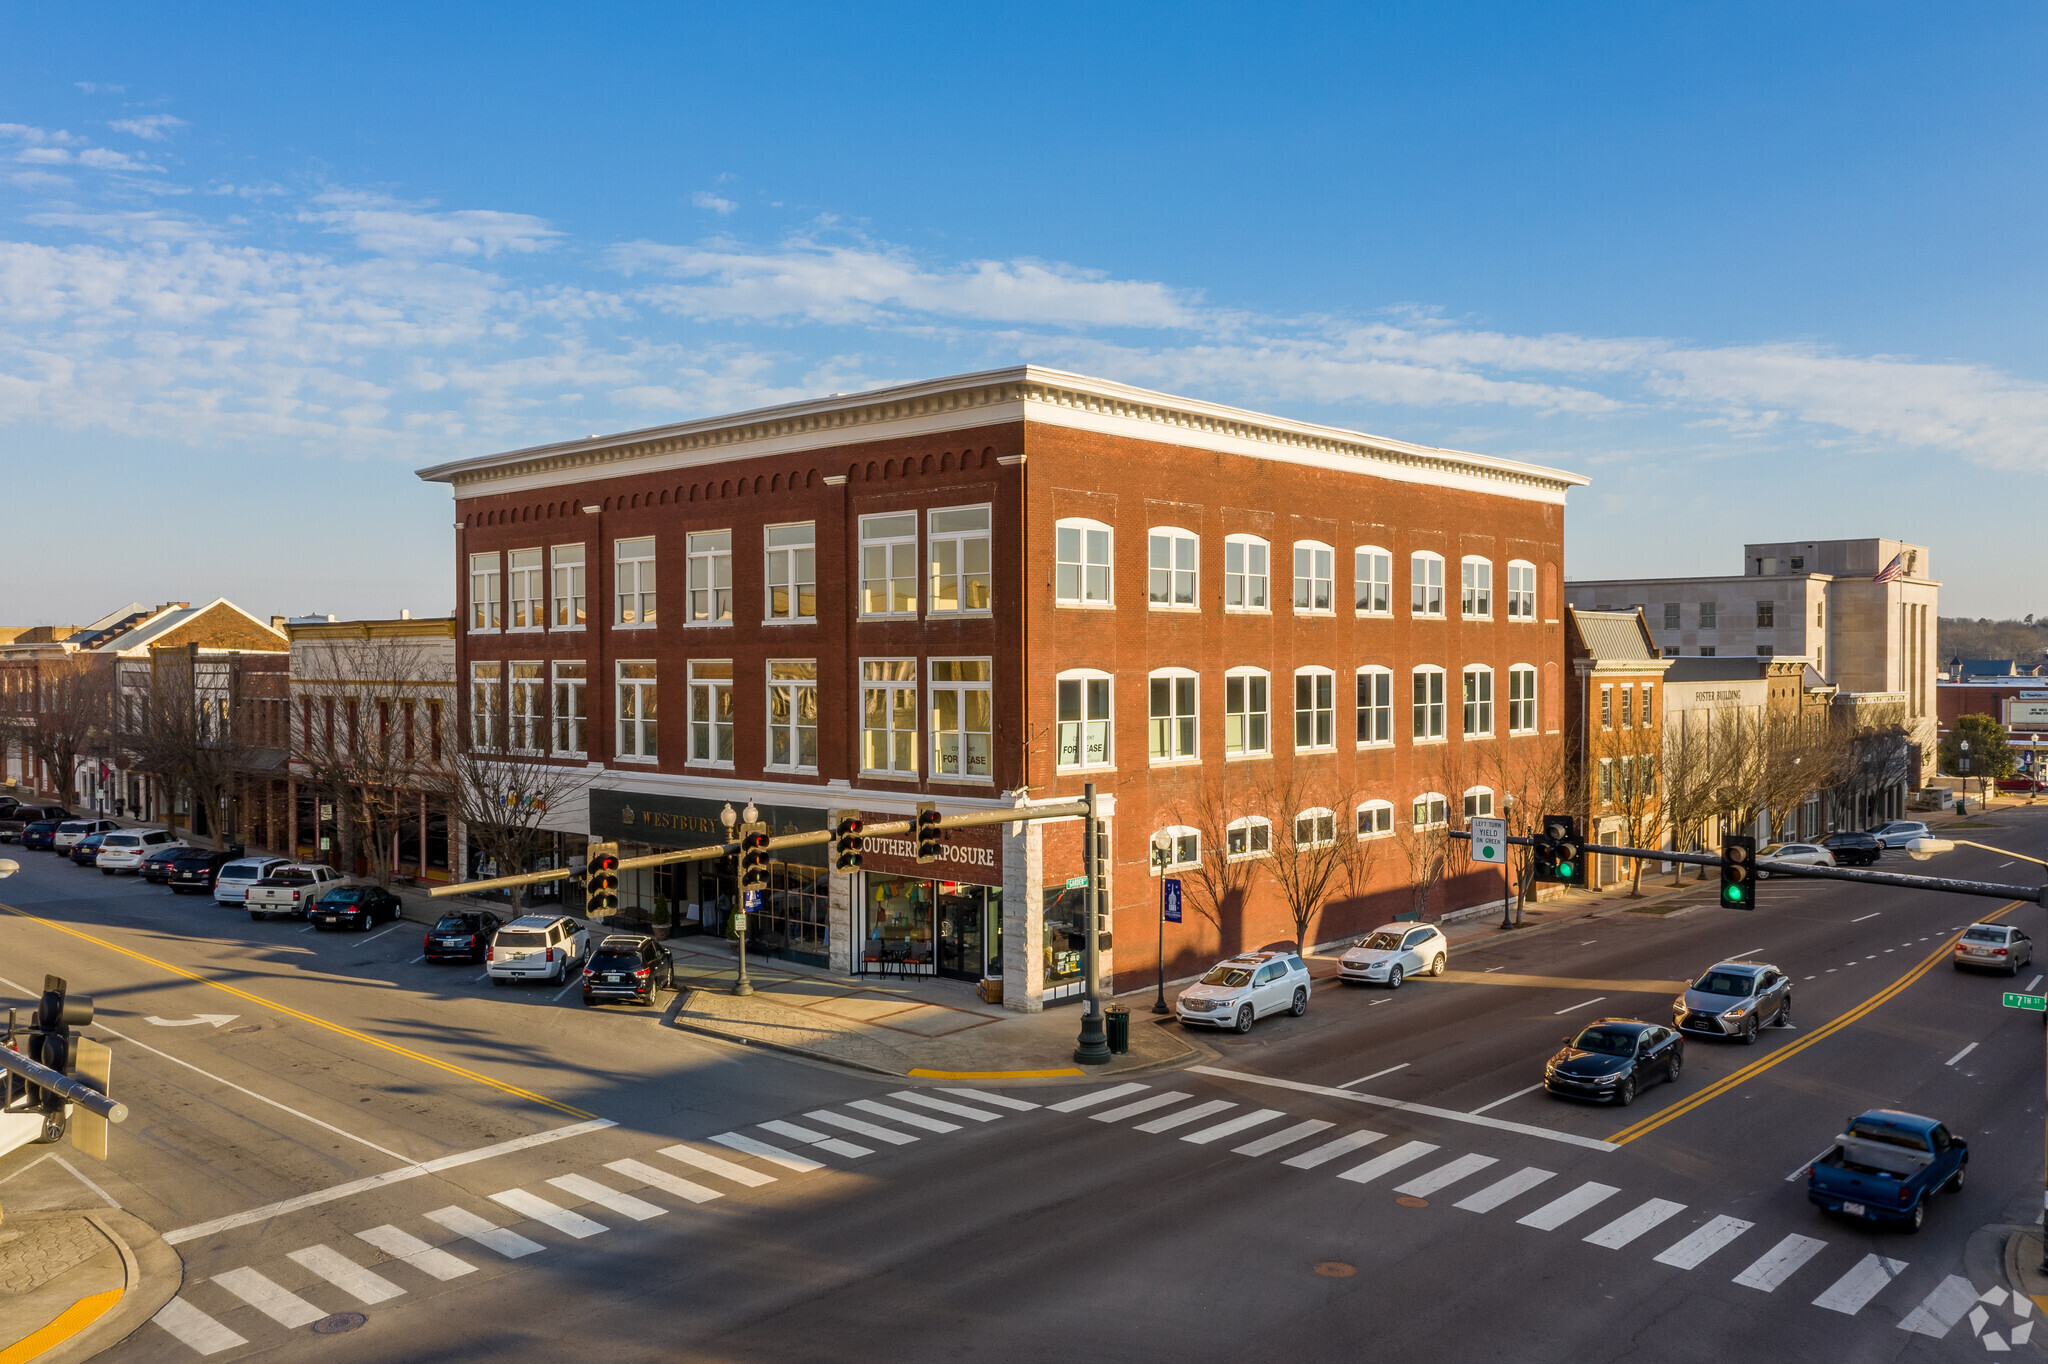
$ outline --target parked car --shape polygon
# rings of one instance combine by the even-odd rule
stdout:
[[[219,873],[236,860],[226,851],[198,848],[187,845],[170,850],[166,855],[166,881],[175,894],[198,890],[213,890]],[[148,875],[154,859],[144,865],[144,874]]]
[[[1829,1213],[1901,1225],[1911,1233],[1923,1226],[1927,1204],[1938,1190],[1961,1190],[1966,1179],[1968,1145],[1936,1120],[1895,1110],[1878,1109],[1852,1118],[1829,1152],[1807,1169],[1808,1200]]]
[[[1769,863],[1835,867],[1836,862],[1831,852],[1826,848],[1815,844],[1801,843],[1780,843],[1770,845],[1757,853],[1757,871],[1759,879],[1768,879],[1771,874]]]
[[[477,963],[485,960],[492,938],[503,922],[497,915],[479,910],[444,914],[424,937],[423,950],[426,961],[461,960]]]
[[[1978,923],[1968,927],[1957,942],[1953,954],[1953,964],[1957,970],[1982,969],[2002,970],[2009,975],[2014,975],[2024,966],[2031,963],[2031,940],[2019,929],[2006,924]]]
[[[516,979],[543,979],[555,982],[567,981],[570,971],[589,954],[589,932],[564,916],[527,915],[513,921],[498,930],[487,950],[487,970],[494,986],[504,986]]]
[[[1565,1040],[1565,1046],[1546,1062],[1543,1082],[1546,1093],[1607,1101],[1622,1107],[1630,1105],[1641,1090],[1660,1081],[1677,1081],[1682,1068],[1684,1039],[1676,1030],[1639,1020],[1612,1017],[1594,1022]]]
[[[396,921],[402,917],[402,905],[396,896],[378,886],[339,886],[325,892],[313,903],[306,916],[318,930],[334,927],[354,928],[366,932],[378,921]]]
[[[1869,831],[1888,849],[1900,849],[1906,847],[1912,840],[1929,836],[1928,826],[1924,822],[1892,821]]]
[[[1753,1046],[1763,1025],[1790,1026],[1793,995],[1790,978],[1774,966],[1743,961],[1722,962],[1709,969],[1673,1001],[1674,1024],[1683,1032],[1738,1038]]]
[[[97,831],[83,836],[67,850],[63,850],[76,867],[94,867],[102,842],[107,836],[107,831]],[[58,830],[61,837],[62,825]]]
[[[341,882],[340,873],[333,868],[317,864],[281,866],[246,890],[243,901],[253,921],[262,921],[278,916],[302,918],[313,903],[324,893]]]
[[[31,822],[25,826],[20,836],[21,845],[26,850],[53,850],[54,838],[60,822],[56,820],[41,820]]]
[[[2029,794],[2048,789],[2048,785],[2038,780],[2024,776],[1999,778],[1995,781],[1996,788],[2002,792]]]
[[[1819,844],[1830,852],[1838,865],[1874,865],[1885,849],[1885,844],[1872,833],[1855,831],[1843,831],[1826,836]]]
[[[582,1002],[588,1007],[613,998],[639,1004],[653,1004],[659,989],[673,989],[673,962],[668,952],[650,935],[608,935],[601,942],[582,972]]]
[[[240,905],[245,902],[248,889],[280,868],[292,865],[288,859],[269,857],[244,858],[227,864],[220,868],[213,885],[214,897],[217,903],[225,905]]]
[[[1176,1014],[1181,1024],[1231,1028],[1241,1034],[1249,1032],[1256,1018],[1284,1011],[1298,1017],[1306,1012],[1311,990],[1310,974],[1301,957],[1287,951],[1245,953],[1219,962],[1196,983],[1183,989],[1176,1000]]]
[[[1448,940],[1436,926],[1397,922],[1381,927],[1358,941],[1340,957],[1340,980],[1349,983],[1375,983],[1397,990],[1405,977],[1418,974],[1441,975],[1447,964]]]
[[[138,874],[147,856],[183,844],[183,840],[165,829],[142,830],[128,829],[110,832],[103,837],[95,863],[104,874],[113,875],[122,872]]]
[[[20,839],[25,828],[30,824],[42,821],[59,822],[71,818],[73,814],[63,807],[52,805],[42,806],[23,804],[0,816],[0,842],[13,842]]]
[[[73,848],[84,838],[92,834],[114,831],[120,826],[113,820],[88,818],[63,821],[59,826],[52,850],[66,852]]]

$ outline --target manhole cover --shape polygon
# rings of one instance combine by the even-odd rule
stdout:
[[[1322,1262],[1314,1265],[1314,1272],[1320,1276],[1334,1278],[1352,1277],[1357,1273],[1356,1266],[1343,1262]]]
[[[1429,1206],[1428,1200],[1417,1197],[1404,1195],[1396,1198],[1397,1204],[1404,1207],[1417,1208],[1425,1208]]]
[[[342,1312],[330,1315],[313,1323],[311,1329],[316,1333],[325,1335],[340,1334],[355,1330],[366,1323],[368,1317],[364,1314],[353,1312]]]

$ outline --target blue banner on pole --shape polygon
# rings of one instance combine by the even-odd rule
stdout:
[[[743,910],[748,913],[759,913],[763,908],[765,892],[759,889],[749,889],[743,892],[742,903]]]
[[[1182,884],[1179,878],[1164,878],[1162,885],[1162,898],[1164,922],[1177,924],[1182,922]]]

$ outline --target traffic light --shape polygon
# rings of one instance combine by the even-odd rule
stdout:
[[[936,805],[929,803],[920,803],[917,808],[915,826],[916,848],[916,861],[921,864],[938,861],[942,854],[941,842],[940,815]]]
[[[1720,904],[1725,907],[1754,910],[1756,840],[1749,836],[1726,836],[1723,840],[1721,865]]]
[[[834,829],[835,836],[834,849],[836,869],[843,872],[857,871],[861,868],[864,843],[862,832],[865,824],[857,811],[836,811]]]
[[[585,873],[586,909],[592,913],[608,913],[618,909],[619,859],[613,852],[597,852],[590,857]]]
[[[740,858],[740,886],[742,890],[766,888],[769,883],[768,850],[769,835],[762,832],[755,832],[742,836]]]
[[[1576,817],[1568,815],[1545,815],[1535,837],[1535,881],[1583,887],[1588,884],[1588,871],[1580,842]]]

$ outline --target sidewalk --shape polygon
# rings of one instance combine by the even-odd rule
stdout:
[[[63,1177],[48,1156],[30,1156],[0,1191],[10,1209],[0,1221],[0,1359],[10,1364],[78,1364],[135,1332],[179,1291],[184,1268],[177,1254],[144,1222]],[[20,1154],[52,1148],[28,1147]]]

